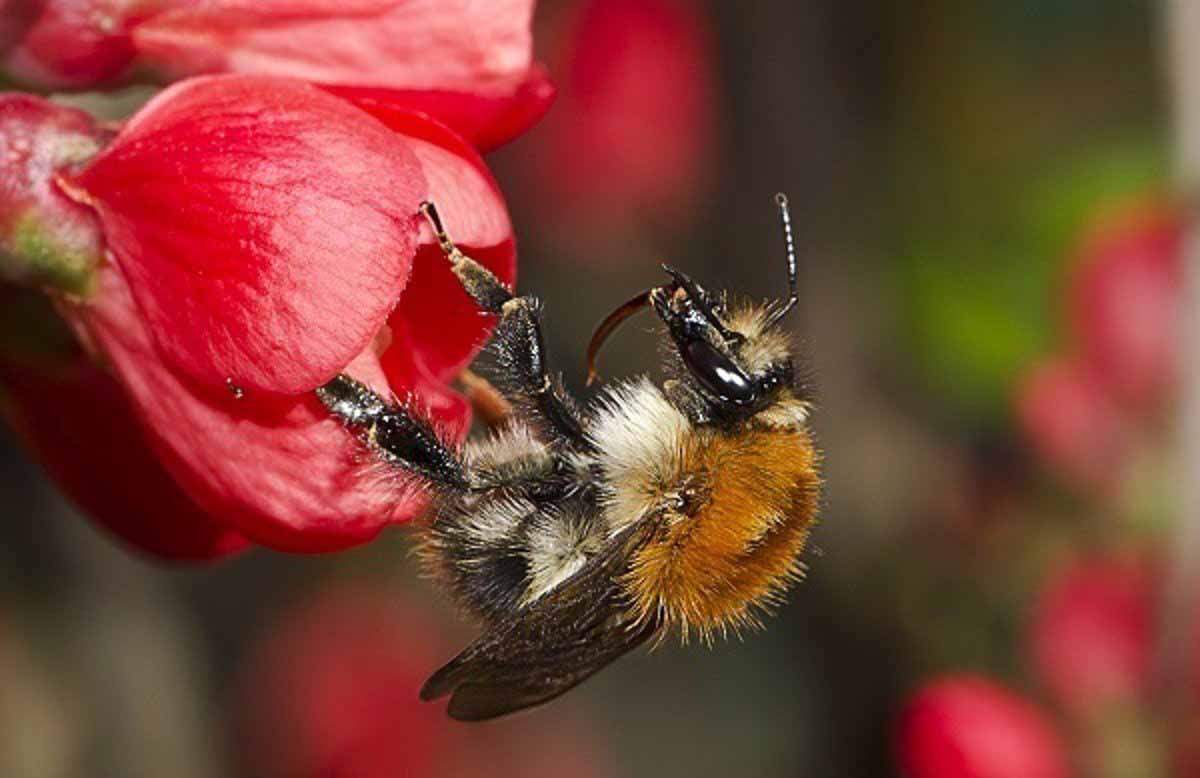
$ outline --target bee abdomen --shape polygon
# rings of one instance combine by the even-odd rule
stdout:
[[[520,530],[537,508],[529,501],[510,495],[489,494],[470,499],[453,499],[440,503],[425,539],[423,557],[436,576],[444,581],[462,606],[489,621],[500,615],[515,610],[527,590],[529,581],[529,565]]]
[[[471,502],[464,501],[441,506],[427,536],[425,556],[463,605],[491,622],[534,601],[574,574],[601,548],[604,538],[598,511],[585,490],[556,504],[536,503],[528,498],[509,495],[488,495]]]

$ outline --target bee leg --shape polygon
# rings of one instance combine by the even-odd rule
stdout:
[[[437,210],[432,202],[423,202],[419,208],[431,224],[443,254],[450,263],[451,269],[471,298],[486,312],[502,315],[507,304],[514,300],[514,294],[488,269],[461,251],[447,234]]]
[[[509,419],[513,411],[511,403],[486,379],[470,370],[465,370],[458,376],[457,385],[472,406],[475,417],[489,429],[493,429],[503,426]]]
[[[328,410],[386,462],[407,470],[437,486],[458,490],[469,489],[469,480],[465,466],[456,453],[441,440],[429,422],[412,414],[402,406],[389,403],[361,383],[345,375],[339,375],[316,391],[318,397]]]
[[[545,361],[545,348],[541,325],[541,302],[530,296],[516,296],[489,270],[462,252],[447,235],[434,204],[427,202],[420,207],[431,223],[443,252],[464,289],[482,309],[501,317],[492,338],[499,368],[501,389],[536,420],[547,434],[578,448],[590,447],[584,431],[577,403],[567,393],[560,380],[549,375]]]
[[[502,318],[493,335],[492,347],[499,370],[497,377],[502,388],[526,414],[538,421],[544,432],[578,448],[589,447],[577,403],[567,393],[559,378],[548,373],[545,361],[545,348],[540,322],[541,304],[535,297],[516,297],[506,304]]]

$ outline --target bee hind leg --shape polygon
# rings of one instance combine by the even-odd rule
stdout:
[[[545,347],[541,324],[541,302],[533,296],[516,296],[488,269],[462,252],[448,236],[435,206],[427,201],[420,208],[431,224],[444,254],[464,289],[482,309],[501,317],[492,338],[502,391],[536,421],[544,432],[577,448],[589,448],[577,402],[566,392],[559,379],[549,374],[545,359]]]

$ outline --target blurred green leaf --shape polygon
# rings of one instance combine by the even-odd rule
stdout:
[[[910,341],[896,353],[913,355],[914,381],[950,419],[992,428],[1007,423],[1012,385],[1028,364],[1060,343],[1058,299],[1075,246],[1088,223],[1107,206],[1161,188],[1167,168],[1162,143],[1138,137],[1130,141],[1097,145],[1056,158],[1048,165],[1042,160],[1029,160],[1025,168],[994,173],[979,170],[974,184],[953,172],[946,174],[948,212],[916,202],[911,210],[926,217],[906,224],[906,246],[895,265],[903,331]]]

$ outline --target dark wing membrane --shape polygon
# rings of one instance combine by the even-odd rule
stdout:
[[[654,622],[635,623],[631,616],[619,578],[627,570],[629,555],[645,541],[654,527],[647,521],[627,529],[592,559],[579,572],[540,599],[513,614],[510,619],[496,624],[426,682],[420,696],[426,701],[454,693],[447,710],[452,718],[467,721],[485,720],[549,701],[570,689],[649,638],[659,626]]]

